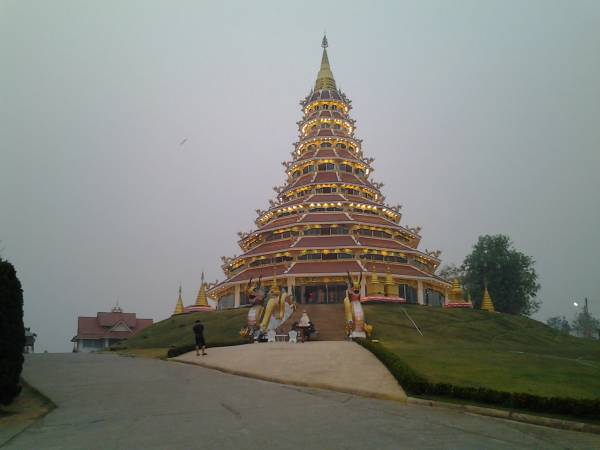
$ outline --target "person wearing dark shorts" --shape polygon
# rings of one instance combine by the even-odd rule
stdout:
[[[195,338],[196,350],[196,355],[198,356],[200,355],[199,350],[202,349],[202,355],[206,355],[205,347],[206,348],[203,332],[204,327],[200,320],[196,320],[193,329],[194,334]]]

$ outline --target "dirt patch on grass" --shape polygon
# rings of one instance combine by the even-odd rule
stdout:
[[[22,380],[23,389],[21,393],[14,402],[9,405],[0,407],[0,447],[2,446],[37,420],[45,415],[55,408],[55,404],[43,394]]]

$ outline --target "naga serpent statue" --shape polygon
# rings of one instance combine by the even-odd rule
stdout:
[[[373,327],[365,322],[365,317],[361,302],[361,297],[360,293],[362,278],[362,271],[359,280],[355,282],[348,271],[348,287],[346,295],[344,299],[344,306],[346,329],[346,335],[350,338],[364,338],[371,335]]]
[[[270,328],[276,328],[289,318],[295,309],[295,304],[291,295],[281,291],[276,283],[274,278],[273,285],[269,291],[266,307],[262,306],[265,296],[265,289],[261,283],[262,276],[260,276],[256,285],[252,285],[252,277],[249,281],[246,290],[249,301],[252,305],[248,312],[246,326],[240,331],[240,335],[245,338],[254,339],[259,338],[261,334],[265,334]]]
[[[257,330],[264,312],[263,302],[265,295],[265,291],[261,284],[262,276],[260,276],[256,285],[252,285],[252,276],[249,280],[246,289],[246,293],[249,301],[252,305],[249,310],[247,316],[247,326],[240,331],[240,336],[245,337],[252,338]]]

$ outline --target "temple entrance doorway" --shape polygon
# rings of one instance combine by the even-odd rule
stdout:
[[[342,303],[346,294],[347,285],[339,284],[329,284],[324,284],[297,286],[294,289],[294,294],[296,301],[302,304],[337,304]]]

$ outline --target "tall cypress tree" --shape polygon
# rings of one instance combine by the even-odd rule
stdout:
[[[11,263],[0,258],[0,404],[8,404],[20,393],[21,387],[19,381],[23,363],[23,349],[25,341],[23,318],[23,297],[21,284]]]

